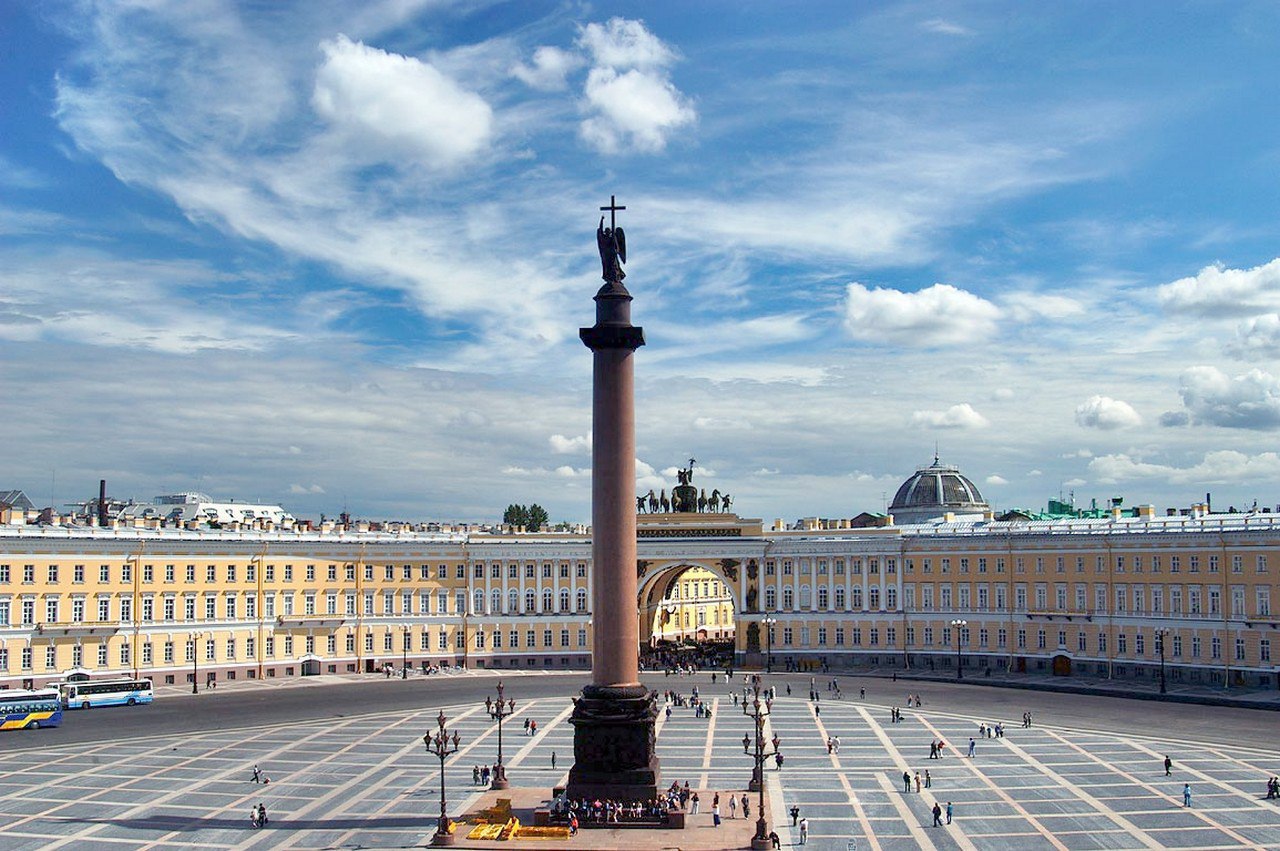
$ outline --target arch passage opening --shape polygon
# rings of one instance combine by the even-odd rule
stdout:
[[[725,667],[733,665],[736,635],[736,611],[733,588],[717,573],[701,565],[685,564],[668,568],[642,584],[639,603],[641,658],[645,667],[666,669],[680,666]]]

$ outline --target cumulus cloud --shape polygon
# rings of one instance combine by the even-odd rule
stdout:
[[[853,338],[868,342],[884,342],[907,346],[943,346],[963,344],[990,337],[995,332],[1000,310],[993,304],[973,294],[946,284],[937,284],[915,293],[886,288],[869,289],[856,281],[848,285],[844,320],[845,328]]]
[[[1003,387],[1002,388],[998,388],[992,392],[992,399],[998,401],[1008,401],[1014,398],[1016,394],[1011,388]]]
[[[1270,313],[1246,319],[1237,325],[1234,339],[1226,344],[1227,353],[1245,360],[1280,357],[1280,314]]]
[[[589,477],[591,474],[591,468],[577,468],[567,465],[563,465],[555,468],[554,473],[558,476],[564,478],[574,478]]]
[[[1141,416],[1127,402],[1100,395],[1094,395],[1075,408],[1075,422],[1082,427],[1104,430],[1114,430],[1139,426],[1142,422]]]
[[[997,474],[993,474],[985,478],[984,483],[988,485],[996,485],[996,486],[1008,484],[1008,480]]]
[[[1160,426],[1165,427],[1181,427],[1189,425],[1191,421],[1190,415],[1185,411],[1169,411],[1161,413],[1158,420]]]
[[[713,477],[716,475],[715,471],[700,466],[695,464],[693,470],[695,478],[704,478]],[[682,468],[672,467],[664,468],[661,472],[662,475],[671,479],[675,479],[679,470]]]
[[[745,419],[717,417],[696,417],[693,421],[693,427],[698,430],[717,431],[748,429],[752,428],[751,423]]]
[[[305,486],[294,483],[289,486],[289,493],[298,495],[307,494],[323,494],[326,492],[324,488],[316,483],[309,486]]]
[[[595,65],[612,68],[660,68],[670,65],[676,58],[675,52],[647,29],[642,21],[613,17],[606,24],[591,23],[581,28],[577,43],[590,53]]]
[[[973,429],[986,427],[990,423],[968,403],[961,403],[942,411],[915,411],[911,418],[911,426],[933,429]]]
[[[609,154],[632,150],[647,153],[662,152],[672,133],[696,121],[696,112],[688,100],[670,81],[666,69],[676,58],[675,53],[637,21],[614,18],[604,25],[591,23],[580,31],[578,44],[590,54],[593,65],[585,82],[583,108],[589,115],[580,124],[580,134],[586,142],[601,152]]]
[[[582,65],[583,60],[579,55],[553,46],[541,46],[535,50],[531,63],[519,63],[512,70],[513,76],[535,89],[543,91],[554,91],[566,88],[568,74]]]
[[[1231,269],[1219,264],[1203,268],[1196,276],[1183,278],[1157,288],[1156,295],[1159,302],[1168,310],[1204,316],[1238,316],[1275,311],[1280,304],[1280,257],[1266,264],[1249,269]]]
[[[1232,377],[1212,366],[1195,366],[1184,371],[1180,380],[1180,394],[1191,422],[1195,424],[1250,429],[1271,429],[1280,426],[1280,380],[1265,371],[1253,369],[1244,374]]]
[[[1267,452],[1252,456],[1233,450],[1220,450],[1206,453],[1200,462],[1186,468],[1147,462],[1126,454],[1100,456],[1089,463],[1089,469],[1099,483],[1110,484],[1126,481],[1147,479],[1162,480],[1172,484],[1214,484],[1225,483],[1238,484],[1248,481],[1270,481],[1280,476],[1280,455],[1274,452]]]
[[[422,157],[427,165],[448,165],[469,158],[487,145],[492,133],[493,113],[486,101],[431,65],[415,58],[386,52],[340,35],[319,45],[325,57],[317,72],[312,101],[316,112],[368,150],[377,150],[388,156],[408,154]]]
[[[549,441],[552,451],[558,454],[574,454],[584,452],[590,452],[592,448],[592,432],[582,435],[569,437],[559,434],[550,435]]]

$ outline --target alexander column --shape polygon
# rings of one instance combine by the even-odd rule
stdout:
[[[593,353],[593,442],[592,465],[593,618],[594,625],[592,683],[584,688],[569,722],[574,725],[574,765],[570,772],[567,794],[571,799],[599,797],[622,801],[646,801],[656,796],[659,770],[655,736],[656,702],[639,680],[639,643],[637,605],[635,486],[634,351],[644,344],[643,329],[630,323],[631,296],[623,284],[626,249],[624,231],[616,225],[616,212],[622,209],[611,196],[607,229],[602,216],[596,235],[605,283],[595,296],[596,325],[580,330],[580,338]]]

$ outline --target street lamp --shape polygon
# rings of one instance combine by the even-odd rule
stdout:
[[[445,787],[445,762],[447,757],[459,751],[459,737],[456,731],[450,736],[445,726],[446,718],[442,710],[437,719],[439,730],[434,736],[430,733],[424,735],[423,740],[428,752],[438,757],[440,761],[440,772],[439,776],[441,789],[440,812],[436,833],[432,836],[432,844],[438,846],[453,846],[454,836],[450,829],[452,823],[447,815]]]
[[[772,673],[772,653],[773,625],[777,623],[777,618],[770,615],[762,619],[762,623],[765,625],[767,645],[767,650],[766,673]]]
[[[497,685],[497,692],[498,698],[495,703],[491,697],[485,697],[485,707],[490,717],[496,721],[498,733],[498,747],[497,762],[494,767],[493,776],[490,788],[494,790],[508,789],[509,785],[505,775],[505,768],[503,760],[502,735],[502,720],[514,713],[514,699],[510,699],[504,702],[503,693],[503,685],[500,680]]]
[[[193,633],[191,637],[192,661],[193,666],[192,693],[198,695],[198,640],[209,637],[211,633],[205,632]]]
[[[778,753],[776,738],[772,753],[766,752],[764,736],[764,721],[770,714],[768,701],[761,701],[761,679],[758,674],[753,676],[753,700],[749,703],[743,702],[743,711],[745,716],[752,719],[755,729],[754,755],[751,746],[750,734],[744,734],[743,741],[744,753],[754,757],[753,775],[749,785],[749,790],[758,792],[758,818],[756,824],[756,831],[751,844],[753,851],[767,851],[771,846],[768,823],[765,816],[764,793],[764,762],[767,757]]]
[[[962,667],[961,642],[961,630],[969,625],[966,619],[954,619],[949,622],[955,631],[956,637],[957,667],[955,676],[958,680],[963,678]]]
[[[1168,634],[1169,630],[1164,628],[1155,629],[1155,637],[1160,659],[1160,694],[1167,694],[1165,667],[1165,638]]]
[[[402,624],[402,679],[407,679],[407,652],[410,640],[411,628],[411,624]]]

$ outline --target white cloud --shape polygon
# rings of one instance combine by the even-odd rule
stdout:
[[[642,21],[613,17],[605,24],[592,23],[581,28],[577,43],[590,53],[595,65],[612,68],[659,68],[672,64],[676,58],[675,52],[658,38],[649,32]]]
[[[1039,477],[1043,475],[1042,471],[1038,469],[1033,469],[1027,472],[1028,477]]]
[[[553,473],[562,478],[574,478],[589,477],[591,474],[591,468],[577,468],[567,465],[563,465],[556,468]]]
[[[491,107],[478,95],[467,90],[433,66],[412,57],[389,53],[340,36],[319,45],[325,57],[317,72],[312,101],[317,113],[345,132],[359,149],[380,152],[382,156],[410,155],[424,158],[425,165],[450,165],[470,157],[488,145],[492,132],[493,118]]]
[[[925,31],[939,34],[955,36],[970,36],[974,35],[974,31],[969,28],[953,22],[940,18],[934,18],[921,22],[920,28]]]
[[[312,495],[324,494],[326,492],[324,488],[317,484],[306,486],[294,483],[289,486],[289,493],[301,495],[303,494]]]
[[[1127,402],[1100,395],[1094,395],[1075,408],[1075,422],[1082,427],[1104,430],[1114,430],[1139,426],[1142,422],[1141,416]]]
[[[1234,339],[1225,345],[1227,352],[1244,360],[1269,359],[1280,357],[1280,314],[1269,313],[1247,319],[1238,324]]]
[[[580,131],[585,141],[603,153],[612,154],[631,149],[646,153],[662,152],[672,132],[695,121],[696,113],[676,88],[666,79],[656,74],[635,69],[620,73],[611,68],[593,68],[588,76],[584,94],[586,107],[595,114],[581,122]]]
[[[751,422],[743,419],[720,417],[696,417],[693,421],[693,428],[700,430],[713,431],[748,430],[752,428]]]
[[[1002,296],[1001,305],[1009,317],[1020,322],[1026,322],[1044,319],[1060,321],[1085,315],[1086,308],[1079,300],[1065,296],[1032,292],[1013,292]]]
[[[1100,456],[1089,463],[1089,468],[1099,483],[1110,484],[1119,482],[1150,479],[1183,485],[1255,483],[1273,481],[1280,476],[1280,455],[1274,452],[1266,452],[1251,456],[1232,450],[1206,452],[1201,461],[1193,466],[1180,468],[1175,466],[1146,462],[1126,454]]]
[[[1016,394],[1011,388],[1003,387],[994,390],[991,395],[991,398],[996,401],[1008,401],[1014,399]]]
[[[911,426],[934,429],[970,429],[983,428],[989,425],[988,420],[979,413],[968,403],[963,403],[952,406],[944,411],[930,411],[926,410],[913,412],[911,419]]]
[[[995,332],[1000,310],[993,304],[973,294],[945,284],[937,284],[915,293],[885,288],[871,290],[856,282],[848,285],[845,307],[845,328],[853,338],[868,342],[885,342],[908,347],[971,344],[975,341],[990,338]]]
[[[549,441],[552,451],[558,454],[574,454],[584,452],[590,452],[592,448],[592,432],[586,434],[570,437],[559,434],[550,435]]]
[[[1249,269],[1230,269],[1220,264],[1203,268],[1196,276],[1181,279],[1157,288],[1156,295],[1160,303],[1169,310],[1205,316],[1236,316],[1276,311],[1280,304],[1280,257],[1266,264]]]
[[[540,46],[535,50],[531,64],[518,64],[512,70],[512,74],[532,88],[543,91],[552,91],[564,89],[567,85],[567,75],[582,65],[582,58],[571,52],[551,46]]]
[[[768,468],[760,468],[752,472],[752,475],[757,476],[770,476],[779,474],[781,470]]]
[[[998,486],[1008,484],[1008,480],[997,474],[992,474],[984,480],[984,484]]]
[[[716,475],[715,471],[694,464],[693,471],[695,479],[700,478],[710,478]],[[662,475],[675,481],[678,471],[683,468],[674,467],[665,468],[661,471]]]
[[[1280,426],[1280,380],[1265,371],[1253,369],[1244,374],[1232,377],[1213,366],[1197,366],[1186,369],[1181,375],[1180,392],[1187,413],[1194,424],[1249,429],[1271,429]]]

